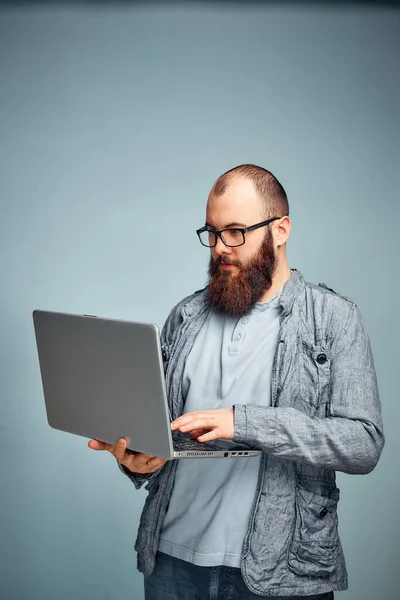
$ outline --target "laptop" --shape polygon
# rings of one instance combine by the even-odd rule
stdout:
[[[32,312],[48,423],[52,428],[113,444],[121,437],[127,438],[129,451],[145,453],[170,460],[184,458],[226,458],[249,457],[259,455],[262,451],[224,439],[202,444],[188,435],[171,431],[169,411],[162,358],[159,329],[155,324],[124,321],[93,316],[36,310]]]

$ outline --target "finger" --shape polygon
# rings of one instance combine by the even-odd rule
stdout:
[[[202,435],[197,438],[197,441],[202,442],[206,442],[219,439],[220,437],[218,428],[213,430],[208,432]]]
[[[217,427],[218,425],[210,420],[209,418],[199,418],[185,425],[180,426],[179,429],[180,431],[185,432],[192,431],[198,429],[211,429]]]
[[[146,455],[142,455],[140,461],[138,457],[127,466],[133,472],[144,474],[156,472],[155,471],[159,468],[164,464],[165,464],[166,460]]]
[[[118,462],[120,462],[130,470],[134,472],[147,472],[147,463],[151,458],[155,458],[151,455],[141,453],[136,455],[126,454],[123,460]]]
[[[171,430],[174,431],[178,429],[183,425],[184,425],[190,421],[190,419],[184,419],[179,418],[178,420],[171,422]]]
[[[205,433],[209,431],[209,430],[202,428],[200,429],[196,429],[192,431],[191,432],[190,434],[192,438],[196,439],[200,436],[205,434]]]
[[[120,438],[117,443],[114,449],[113,453],[117,461],[122,463],[126,458],[127,455],[126,450],[127,446],[127,442],[124,438]]]
[[[147,467],[149,470],[149,472],[153,472],[157,470],[163,465],[167,462],[165,461],[167,460],[156,457],[150,459],[147,463]]]
[[[171,430],[175,430],[191,422],[192,422],[200,417],[200,413],[193,412],[191,413],[187,413],[183,415],[171,423]]]
[[[98,440],[93,439],[88,442],[88,447],[94,450],[101,451],[108,450],[106,451],[113,452],[114,448],[115,448],[112,444],[108,444],[99,440]]]

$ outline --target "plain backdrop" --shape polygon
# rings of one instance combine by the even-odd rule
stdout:
[[[143,591],[133,546],[146,491],[137,492],[117,468],[113,457],[87,449],[87,440],[50,429],[46,420],[31,314],[37,308],[154,322],[161,326],[175,302],[205,284],[208,253],[197,240],[194,230],[204,224],[206,198],[213,181],[224,171],[245,161],[263,165],[279,177],[290,198],[293,228],[288,247],[289,263],[312,282],[323,282],[358,303],[371,338],[382,400],[387,443],[378,468],[368,476],[341,475],[340,530],[349,569],[349,590],[337,596],[347,600],[396,600],[399,596],[399,337],[399,232],[400,11],[387,7],[284,3],[76,3],[61,5],[51,3],[0,5],[0,600],[143,600]]]

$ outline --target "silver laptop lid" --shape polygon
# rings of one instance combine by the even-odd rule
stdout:
[[[35,310],[33,316],[48,423],[53,428],[90,438],[95,438],[113,444],[121,437],[128,437],[130,449],[169,459],[173,457],[172,439],[169,427],[170,422],[161,354],[159,330],[155,324],[132,322],[63,313]]]

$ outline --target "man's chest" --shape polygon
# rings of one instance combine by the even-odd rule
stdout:
[[[257,310],[242,318],[223,317],[219,315],[211,314],[200,331],[186,360],[183,373],[182,388],[185,399],[185,409],[197,410],[206,406],[200,406],[203,397],[206,403],[212,401],[213,405],[206,408],[230,406],[235,403],[255,403],[270,406],[272,369],[280,328],[279,317],[280,311],[278,306],[276,310]]]

